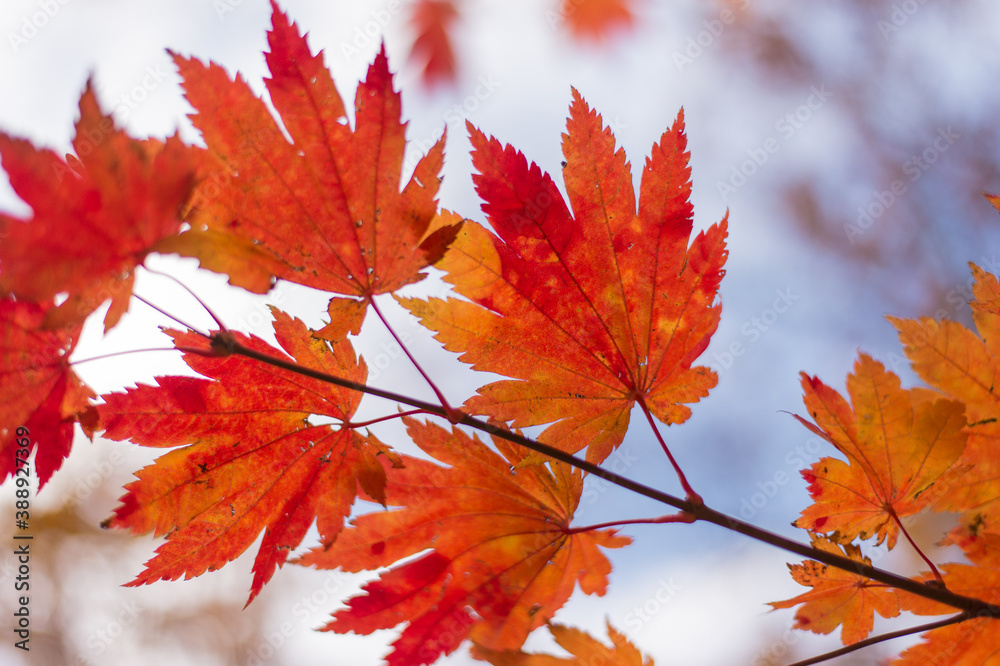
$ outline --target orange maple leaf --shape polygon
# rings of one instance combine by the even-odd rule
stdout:
[[[371,297],[422,279],[421,270],[438,259],[457,229],[442,229],[424,238],[437,209],[436,198],[443,159],[444,137],[418,163],[407,185],[400,191],[405,142],[399,95],[393,89],[384,48],[357,89],[354,131],[348,124],[345,109],[321,54],[313,55],[296,27],[273,3],[273,26],[267,35],[271,52],[264,54],[272,77],[264,80],[281,126],[241,77],[231,80],[221,67],[173,55],[183,78],[187,99],[198,112],[190,117],[201,132],[214,164],[194,198],[189,230],[173,242],[172,250],[198,258],[203,267],[228,274],[232,283],[263,294],[275,277],[350,297],[330,300],[331,324],[320,332],[331,341],[359,330]]]
[[[411,24],[417,36],[412,47],[411,59],[418,58],[424,61],[422,76],[425,83],[429,85],[441,81],[449,81],[455,78],[455,58],[449,32],[451,26],[459,16],[453,0],[418,0],[412,10]]]
[[[14,191],[34,210],[30,221],[0,215],[0,293],[10,292],[19,299],[44,303],[64,292],[69,297],[56,308],[48,308],[47,327],[74,326],[110,298],[112,302],[105,319],[105,330],[114,326],[128,307],[136,267],[161,240],[181,230],[180,214],[195,185],[198,153],[171,136],[165,143],[133,140],[115,126],[111,116],[102,114],[90,81],[80,99],[80,114],[73,143],[76,153],[63,160],[50,150],[37,150],[29,142],[0,134],[0,155]]]
[[[888,317],[897,329],[906,354],[918,376],[937,390],[965,403],[968,443],[956,466],[960,473],[949,476],[946,493],[942,493],[936,505],[938,509],[949,511],[969,511],[966,521],[986,521],[995,531],[1000,522],[1000,441],[1000,326],[1000,284],[996,277],[973,265],[972,270],[974,278],[972,312],[979,335],[957,322],[927,318],[910,320]]]
[[[549,624],[548,628],[558,645],[571,654],[574,658],[564,658],[541,654],[532,654],[521,651],[504,651],[490,650],[477,645],[473,647],[472,654],[477,658],[487,661],[495,666],[591,666],[595,664],[606,666],[655,666],[651,658],[644,658],[637,648],[622,634],[607,623],[608,634],[612,641],[613,647],[608,647],[582,630],[557,624]]]
[[[950,666],[997,666],[1000,662],[1000,620],[995,612],[991,615],[979,615],[954,624],[932,630],[922,635],[924,641],[905,650],[892,664],[903,666],[923,666],[927,664],[946,663]],[[941,568],[945,585],[951,592],[983,600],[1000,608],[1000,534],[976,534],[970,530],[960,528],[952,532],[947,542],[960,545],[971,564],[945,564]],[[900,603],[903,609],[919,615],[953,615],[956,609],[903,591],[898,591]],[[926,573],[917,579],[931,582],[936,580],[932,574]]]
[[[940,488],[932,488],[958,458],[965,447],[963,404],[959,402],[941,399],[931,401],[924,393],[902,390],[898,377],[868,355],[861,353],[846,381],[852,404],[818,379],[801,373],[805,404],[816,425],[796,416],[808,428],[831,443],[848,458],[848,462],[826,457],[801,473],[808,482],[813,503],[803,511],[795,526],[817,532],[837,532],[836,541],[846,542],[875,535],[891,549],[895,546],[901,518],[917,513],[929,505]]]
[[[875,612],[886,618],[897,617],[900,611],[896,591],[860,575],[851,573],[811,560],[798,564],[788,564],[795,582],[814,589],[788,600],[768,603],[775,609],[788,608],[803,604],[796,612],[795,628],[808,630],[820,634],[827,634],[842,625],[841,639],[845,645],[855,643],[867,637],[872,630]],[[813,534],[812,546],[824,551],[846,556],[870,566],[870,559],[862,556],[858,546],[851,544],[839,546],[828,538]]]
[[[613,530],[574,532],[569,526],[582,492],[582,475],[559,462],[513,470],[527,452],[502,440],[493,440],[502,456],[488,449],[478,438],[406,418],[407,429],[414,442],[427,454],[451,467],[445,468],[426,460],[403,456],[404,468],[392,470],[385,489],[386,504],[405,509],[362,515],[330,547],[313,550],[301,559],[301,564],[355,572],[388,566],[430,548],[434,549],[415,560],[397,565],[363,588],[367,594],[349,599],[347,609],[337,612],[326,630],[364,634],[408,622],[387,659],[390,666],[425,664],[453,651],[468,637],[490,650],[518,650],[531,631],[547,621],[568,599],[577,583],[585,593],[604,595],[611,566],[599,547],[618,548],[632,541]]]
[[[0,484],[16,472],[17,459],[27,461],[29,451],[36,450],[35,463],[40,488],[44,486],[69,454],[74,434],[74,423],[79,422],[89,437],[98,426],[97,412],[89,402],[95,395],[70,368],[69,358],[80,335],[82,323],[67,329],[43,330],[49,308],[37,304],[0,299],[0,457]],[[21,426],[28,431],[23,437],[17,434]],[[17,449],[26,449],[28,453],[15,456]]]
[[[631,26],[634,20],[630,6],[632,0],[563,0],[562,14],[574,34],[579,37],[598,39],[605,37],[614,30]]]
[[[398,299],[451,350],[476,369],[515,378],[486,385],[464,404],[469,411],[523,427],[555,422],[538,439],[572,453],[587,447],[587,460],[600,462],[621,442],[636,402],[666,424],[681,423],[691,415],[687,404],[706,396],[718,378],[708,367],[692,366],[717,328],[721,308],[715,301],[725,259],[726,219],[699,234],[688,249],[692,221],[690,173],[682,113],[653,149],[643,171],[637,215],[630,165],[599,117],[574,89],[567,134],[563,135],[564,177],[573,214],[550,177],[513,148],[487,138],[469,124],[473,146],[474,181],[495,234],[469,221],[437,267],[446,271],[457,292],[471,301]]]
[[[247,550],[263,528],[266,532],[255,562],[249,604],[317,519],[321,542],[329,544],[340,532],[360,484],[370,497],[383,498],[385,472],[375,457],[387,450],[376,439],[363,437],[350,428],[311,424],[305,419],[316,414],[346,424],[360,402],[361,394],[236,355],[221,358],[186,352],[183,358],[194,371],[208,378],[162,377],[156,386],[141,385],[122,394],[107,394],[100,409],[108,437],[151,447],[181,446],[137,473],[138,481],[129,484],[119,506],[103,526],[126,528],[136,533],[168,534],[144,572],[129,585],[145,584],[164,579],[190,578],[218,568]],[[302,322],[274,309],[274,330],[281,347],[301,365],[364,383],[368,371],[347,340],[331,345],[314,337]],[[274,357],[289,358],[257,337],[234,334],[241,344]],[[200,339],[196,334],[170,331],[177,347],[198,347]]]

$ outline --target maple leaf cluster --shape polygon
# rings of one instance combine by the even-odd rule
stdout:
[[[0,450],[5,454],[0,465],[4,480],[15,471],[16,428],[23,426],[33,433],[28,449],[38,451],[35,458],[40,487],[45,485],[70,451],[76,422],[91,436],[100,427],[91,392],[68,363],[88,316],[102,304],[111,301],[104,321],[106,331],[117,323],[128,307],[137,266],[168,236],[178,233],[182,223],[177,213],[193,193],[197,170],[190,151],[175,135],[165,142],[132,140],[100,111],[92,86],[89,82],[80,100],[80,114],[73,143],[76,154],[61,158],[48,150],[37,150],[29,142],[0,133],[0,159],[15,192],[32,207],[33,217],[26,222],[0,213],[0,278],[0,351],[4,360],[0,373]]]
[[[900,378],[863,352],[846,382],[851,403],[816,377],[802,376],[805,403],[813,422],[797,417],[807,427],[833,445],[847,460],[825,457],[803,471],[812,501],[794,524],[811,532],[815,546],[869,564],[856,543],[868,539],[893,549],[901,532],[931,568],[916,579],[1000,607],[1000,495],[996,490],[1000,475],[1000,402],[997,395],[1000,372],[1000,281],[972,264],[974,282],[971,309],[978,334],[956,322],[923,318],[912,320],[890,317],[914,371],[930,388],[901,389]],[[872,630],[875,612],[888,619],[906,610],[918,615],[954,614],[955,608],[813,561],[790,566],[795,581],[814,589],[790,600],[770,604],[777,609],[797,606],[796,627],[826,634],[840,627],[843,644],[862,642]],[[895,664],[929,664],[947,654],[948,664],[993,664],[1000,649],[997,614],[988,612],[925,633],[925,641],[904,651]],[[957,514],[957,524],[944,538],[943,545],[959,545],[970,563],[934,564],[907,533],[903,519],[925,510]]]
[[[20,426],[29,429],[42,485],[68,456],[76,422],[89,434],[169,450],[138,473],[105,526],[167,537],[132,585],[197,576],[220,568],[250,548],[260,535],[248,605],[316,525],[320,544],[297,559],[300,565],[356,571],[388,568],[336,615],[328,630],[361,633],[405,625],[388,658],[390,664],[430,663],[471,639],[484,659],[511,664],[530,632],[549,623],[578,586],[585,594],[604,595],[612,567],[603,551],[632,543],[614,529],[571,526],[588,475],[495,436],[490,446],[463,431],[401,414],[411,440],[429,459],[402,455],[354,420],[368,371],[351,342],[371,309],[383,320],[376,296],[391,294],[472,367],[507,378],[486,385],[459,410],[442,401],[442,413],[454,422],[469,415],[485,416],[506,431],[547,423],[541,442],[599,464],[621,443],[634,405],[667,424],[682,422],[716,382],[715,373],[694,363],[719,323],[718,287],[724,271],[726,222],[713,226],[691,242],[690,174],[682,114],[653,149],[636,196],[630,166],[601,118],[574,89],[564,148],[565,199],[552,178],[518,152],[469,125],[478,190],[490,228],[439,208],[437,195],[444,155],[444,137],[404,176],[405,125],[383,48],[356,90],[352,120],[326,66],[274,2],[265,84],[271,107],[218,65],[172,53],[205,147],[130,138],[100,108],[90,84],[82,98],[73,155],[64,158],[0,134],[0,154],[15,190],[33,210],[29,220],[0,216],[0,316],[4,324],[2,450],[11,453]],[[70,358],[86,318],[108,301],[105,331],[127,314],[140,266],[151,253],[180,253],[250,292],[266,293],[281,279],[330,293],[326,325],[312,331],[299,319],[272,307],[277,346],[237,331],[166,331],[194,375],[165,377],[99,398],[74,374]],[[609,625],[613,650],[577,630],[549,625],[570,653],[639,654]],[[422,279],[431,264],[443,271],[460,299],[402,299],[395,292]],[[428,23],[453,15],[444,3],[422,3],[418,13]],[[394,510],[350,517],[359,498]],[[447,70],[449,57],[434,53],[428,66]],[[4,478],[15,473],[13,455],[4,455]]]
[[[14,454],[27,428],[41,487],[68,457],[75,429],[166,451],[132,481],[105,526],[166,538],[130,586],[197,576],[223,567],[262,538],[254,562],[248,605],[285,563],[379,573],[324,629],[363,634],[401,626],[387,661],[390,665],[427,664],[471,641],[473,656],[497,664],[652,664],[609,624],[611,646],[552,620],[575,592],[605,595],[612,568],[605,551],[632,543],[615,528],[630,522],[725,522],[691,489],[655,424],[682,424],[718,381],[713,371],[696,363],[720,323],[718,291],[726,260],[727,217],[692,237],[691,177],[682,112],[652,147],[635,188],[631,165],[603,120],[574,88],[563,143],[562,186],[524,155],[467,123],[485,225],[438,206],[445,136],[404,175],[405,125],[384,48],[357,87],[351,117],[329,71],[295,24],[272,1],[264,100],[218,65],[172,53],[205,147],[130,137],[101,111],[90,83],[82,94],[73,154],[63,158],[0,132],[0,158],[15,191],[33,210],[27,221],[0,214],[0,471],[5,479],[19,472]],[[848,400],[813,376],[801,377],[809,418],[798,419],[844,455],[821,459],[803,472],[813,501],[795,523],[810,532],[814,560],[790,566],[795,580],[813,590],[772,606],[796,609],[798,627],[826,634],[841,626],[844,643],[861,643],[872,631],[874,615],[964,613],[928,632],[926,641],[904,652],[898,663],[919,664],[942,652],[957,664],[986,664],[1000,649],[995,615],[968,612],[1000,603],[1000,407],[994,394],[1000,345],[1000,282],[974,266],[976,334],[955,322],[892,319],[914,370],[931,387],[908,389],[876,359],[862,353],[847,381]],[[168,376],[98,398],[74,372],[71,359],[85,321],[106,303],[105,331],[118,324],[133,301],[136,278],[150,253],[179,253],[252,293],[266,293],[281,279],[330,294],[321,328],[272,307],[275,343],[230,330],[166,332],[195,376]],[[370,312],[389,328],[378,301],[392,298],[473,369],[498,375],[456,409],[421,370],[441,404],[393,398],[416,409],[365,422],[355,420],[363,392],[394,396],[367,386],[368,368],[351,343]],[[634,408],[641,412],[675,469],[687,498],[668,501],[681,512],[657,518],[581,527],[572,524],[585,484],[623,440]],[[892,549],[906,532],[903,520],[925,510],[957,513],[961,518],[946,540],[961,547],[969,562],[935,566],[897,589],[875,572],[856,541],[871,539]],[[450,2],[422,2],[417,9],[430,71],[445,72],[454,64],[441,24],[456,18]],[[448,298],[405,298],[398,291],[422,280],[433,265],[453,288]],[[598,16],[631,17],[622,0],[572,2],[581,30]],[[400,417],[418,457],[380,440],[367,426]],[[524,640],[544,624],[569,658],[524,653]],[[319,543],[296,554],[314,524]],[[537,440],[525,439],[519,429],[543,425]],[[488,443],[458,425],[490,432]]]

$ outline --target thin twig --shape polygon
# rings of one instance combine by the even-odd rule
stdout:
[[[933,562],[922,551],[908,532],[900,519],[891,504],[887,506],[891,517],[895,522],[899,529],[916,552],[924,561],[929,566],[930,570],[940,585],[944,588],[945,584],[943,577]]]
[[[383,314],[372,297],[369,301],[374,311],[383,324],[422,377],[427,382],[444,409],[450,422],[455,423],[453,419],[461,415],[461,412],[451,406],[443,394],[411,353],[403,342],[398,336]]]
[[[191,295],[213,319],[222,332],[229,330],[221,320],[195,292],[175,276],[142,266],[145,271],[171,280],[181,287]],[[144,300],[143,302],[149,303]]]
[[[162,347],[160,348],[147,348],[128,350],[108,353],[77,360],[71,360],[69,363],[70,366],[75,366],[81,364],[110,358],[123,355],[143,352],[164,351],[174,352],[183,350],[176,347]]]
[[[133,291],[132,296],[143,303],[160,313],[201,336],[211,339],[211,335],[200,330],[194,327],[180,319],[174,316],[140,296]]]
[[[939,621],[875,636],[842,648],[804,660],[795,662],[787,666],[807,666],[823,662],[881,642],[943,627],[970,619],[970,615],[966,613],[959,614]]]
[[[565,533],[569,535],[632,524],[654,524],[677,523],[691,523],[695,521],[694,516],[685,512],[674,513],[654,518],[611,521],[598,524],[565,529]]]
[[[702,520],[796,554],[882,583],[972,614],[980,613],[997,614],[1000,609],[980,599],[964,596],[889,572],[835,553],[823,551],[763,529],[702,505],[698,505],[644,485],[565,452],[468,415],[463,415],[458,423],[523,446],[639,494],[693,515],[696,520]],[[377,388],[351,381],[256,351],[236,342],[230,347],[233,353],[339,386],[408,405],[446,419],[450,418],[443,407]]]
[[[637,400],[649,424],[675,471],[688,500],[695,504],[704,504],[702,497],[691,487],[679,465],[671,453],[659,431],[645,402],[641,395]]]
[[[362,422],[356,422],[348,421],[343,423],[342,427],[355,429],[398,418],[413,416],[418,414],[425,413],[424,410],[416,409],[399,412],[391,415],[389,415],[380,417]]]

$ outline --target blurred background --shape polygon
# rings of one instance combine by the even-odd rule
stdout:
[[[1000,192],[1000,148],[997,131],[1000,5],[980,0],[810,3],[745,0],[569,0],[460,0],[451,5],[410,0],[286,1],[280,3],[324,57],[346,102],[384,39],[408,120],[409,168],[447,127],[448,139],[441,205],[483,222],[472,183],[465,119],[558,176],[571,85],[604,116],[638,173],[652,146],[683,106],[692,158],[696,230],[730,214],[730,258],[722,288],[723,322],[702,360],[720,373],[719,385],[686,424],[665,430],[670,448],[707,504],[788,536],[807,537],[789,525],[808,501],[798,470],[831,450],[784,413],[801,411],[800,370],[841,389],[860,348],[914,383],[886,314],[968,319],[969,261],[1000,273],[1000,224],[981,192]],[[0,645],[0,663],[54,666],[97,664],[349,665],[378,663],[397,632],[340,636],[314,632],[366,578],[286,566],[245,611],[253,553],[196,580],[124,589],[152,555],[157,542],[99,530],[134,471],[153,460],[148,450],[80,435],[70,459],[33,505],[31,653],[14,649],[9,635]],[[67,153],[86,78],[93,76],[102,105],[134,136],[180,135],[197,142],[167,48],[239,71],[260,92],[270,8],[266,0],[6,0],[0,9],[0,130]],[[555,619],[604,637],[607,619],[661,665],[783,664],[840,647],[839,637],[792,632],[793,611],[769,612],[765,603],[805,592],[787,574],[788,554],[709,525],[629,526],[635,545],[609,554],[615,568],[606,598],[573,597]],[[182,279],[234,329],[268,335],[267,301],[318,327],[325,312],[324,295],[283,283],[264,300],[228,290],[222,278],[195,270],[192,262],[163,256],[150,262]],[[386,298],[391,320],[457,404],[483,383]],[[100,393],[187,369],[173,353],[150,352],[78,365],[77,372]],[[98,325],[87,329],[74,359],[168,343],[155,329],[172,322],[136,303],[123,324],[104,337]],[[385,332],[370,320],[358,341],[376,384],[424,398],[430,394]],[[636,420],[623,446],[607,463],[613,470],[669,492],[678,492],[676,479],[642,421]],[[576,524],[658,515],[663,508],[595,482],[584,492]],[[136,291],[193,324],[209,326],[208,317],[191,298],[163,279],[140,271]],[[903,543],[892,553],[865,547],[877,565],[910,574],[922,568]],[[934,546],[942,531],[939,519],[917,517],[909,527],[938,561],[958,556]],[[0,558],[0,613],[9,618],[15,600],[11,547]],[[915,639],[900,639],[829,663],[874,665]],[[0,175],[0,210],[30,214]],[[406,293],[440,295],[445,289],[434,276]],[[0,515],[13,515],[13,488],[0,488]],[[406,449],[397,424],[378,431],[383,440]],[[381,416],[394,406],[365,398],[363,413]],[[548,649],[552,641],[538,632],[527,648]],[[441,664],[475,663],[461,652]]]

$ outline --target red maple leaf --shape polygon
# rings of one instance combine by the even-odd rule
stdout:
[[[98,426],[97,412],[89,401],[95,395],[70,368],[69,358],[80,334],[82,323],[70,329],[48,330],[42,328],[50,309],[37,304],[4,299],[0,303],[0,457],[0,482],[15,473],[18,459],[27,460],[27,455],[15,455],[17,449],[36,450],[35,463],[40,488],[44,486],[69,454],[74,434],[74,424],[79,422],[89,437]],[[27,433],[19,437],[17,428],[25,428]]]
[[[994,612],[978,614],[959,623],[935,629],[923,634],[924,641],[907,649],[892,663],[896,666],[922,666],[926,664],[946,663],[950,666],[996,666],[1000,652],[1000,620]],[[946,543],[954,543],[961,547],[971,564],[946,564],[941,567],[945,584],[950,591],[984,600],[995,608],[1000,607],[1000,535],[993,533],[976,534],[973,530],[960,528],[952,532]],[[898,594],[903,609],[919,615],[954,615],[955,609],[900,590]],[[935,577],[926,572],[918,578],[929,583],[936,582]]]
[[[514,149],[485,136],[469,124],[473,146],[474,181],[495,234],[469,221],[438,266],[466,300],[399,299],[449,349],[474,368],[512,378],[483,386],[465,405],[470,412],[511,423],[518,428],[555,422],[538,437],[543,442],[574,453],[587,446],[587,460],[601,462],[622,440],[636,402],[666,424],[681,423],[691,415],[687,404],[705,397],[718,380],[710,368],[693,365],[717,328],[721,307],[715,302],[726,256],[726,219],[701,233],[688,245],[692,229],[691,183],[682,112],[654,149],[643,170],[637,212],[630,165],[600,118],[575,90],[563,146],[568,205],[551,178]]]
[[[874,535],[890,549],[894,547],[901,525],[900,519],[917,513],[930,505],[944,487],[939,481],[961,455],[966,445],[964,407],[961,402],[928,397],[925,390],[906,391],[901,388],[899,378],[867,354],[860,354],[853,373],[846,378],[851,405],[841,395],[818,379],[801,373],[805,404],[816,425],[796,416],[808,428],[831,443],[847,457],[847,462],[828,457],[820,460],[802,473],[808,482],[813,503],[803,511],[795,526],[817,532],[836,532],[835,540],[844,543]]]
[[[136,267],[164,239],[180,231],[182,209],[194,189],[199,151],[183,145],[175,135],[164,142],[133,140],[115,126],[111,117],[101,113],[90,81],[80,100],[80,114],[73,143],[76,153],[63,160],[50,150],[39,150],[26,141],[0,133],[0,157],[15,192],[34,210],[31,220],[20,220],[0,213],[0,292],[12,293],[20,300],[48,303],[58,294],[66,293],[69,297],[56,308],[48,309],[46,325],[50,327],[77,325],[109,298],[112,304],[105,318],[105,330],[113,326],[127,309]]]
[[[366,594],[349,600],[347,609],[337,612],[327,631],[366,633],[408,622],[387,661],[392,666],[430,663],[457,648],[468,636],[486,649],[519,649],[530,631],[547,621],[566,602],[577,583],[585,593],[604,595],[611,566],[599,548],[618,548],[632,541],[611,530],[573,532],[569,527],[581,494],[583,477],[562,462],[512,469],[524,460],[526,451],[499,439],[493,439],[501,454],[491,451],[478,438],[405,418],[411,438],[426,453],[450,468],[404,455],[404,468],[391,470],[386,487],[386,504],[405,509],[361,515],[330,547],[313,550],[300,560],[302,564],[354,572],[398,564],[364,588]],[[398,563],[429,548],[434,549],[414,560]]]
[[[418,163],[408,183],[400,191],[405,143],[399,94],[394,89],[383,49],[356,91],[354,129],[350,128],[343,103],[320,54],[313,55],[296,27],[273,3],[272,28],[267,35],[271,52],[264,54],[272,77],[264,81],[281,124],[240,76],[232,81],[221,67],[175,55],[189,103],[198,111],[190,117],[208,145],[211,166],[194,199],[190,229],[172,242],[172,250],[198,258],[203,267],[228,274],[232,283],[263,294],[276,277],[349,297],[330,300],[330,325],[320,332],[331,341],[359,330],[372,295],[391,292],[423,278],[422,270],[440,257],[457,228],[428,231],[437,209],[436,198],[443,159],[444,137]]]
[[[418,0],[413,7],[411,23],[417,35],[412,48],[411,59],[421,59],[424,63],[422,74],[425,83],[429,85],[441,81],[449,81],[455,78],[455,58],[449,32],[452,25],[458,17],[458,13],[452,0]]]
[[[139,386],[122,394],[107,394],[100,409],[109,438],[152,447],[179,446],[136,474],[140,479],[128,485],[120,507],[103,526],[127,528],[135,533],[167,534],[167,540],[132,585],[194,576],[219,568],[245,551],[264,529],[265,535],[254,565],[251,601],[317,520],[322,543],[330,544],[341,530],[360,483],[369,496],[382,499],[385,476],[376,456],[389,451],[374,438],[363,437],[346,425],[360,401],[360,394],[241,356],[212,357],[186,351],[184,359],[193,370],[209,379],[186,377],[159,377],[157,386]],[[314,337],[301,321],[273,309],[275,334],[286,355],[258,338],[235,333],[236,341],[254,350],[284,359],[294,358],[299,364],[363,383],[368,371],[347,340],[331,345]],[[200,339],[195,333],[170,332],[179,348],[198,347]],[[340,423],[339,428],[306,420],[318,414]]]
[[[956,465],[957,473],[948,479],[947,491],[939,495],[936,508],[947,511],[969,511],[966,520],[985,519],[991,530],[1000,530],[1000,495],[997,491],[1000,478],[1000,382],[1000,284],[1000,279],[972,265],[974,298],[970,303],[976,332],[957,322],[927,318],[912,320],[889,318],[897,329],[906,354],[918,376],[939,391],[964,403],[968,443]]]
[[[841,638],[845,645],[855,643],[866,638],[872,629],[875,613],[887,618],[899,616],[900,605],[896,595],[896,591],[863,576],[811,560],[788,566],[796,583],[814,588],[794,598],[769,604],[775,609],[789,608],[802,604],[795,614],[795,627],[821,634],[827,634],[842,626]],[[861,555],[860,547],[852,544],[839,545],[826,537],[813,535],[813,546],[821,550],[849,557],[870,566],[870,559]]]

